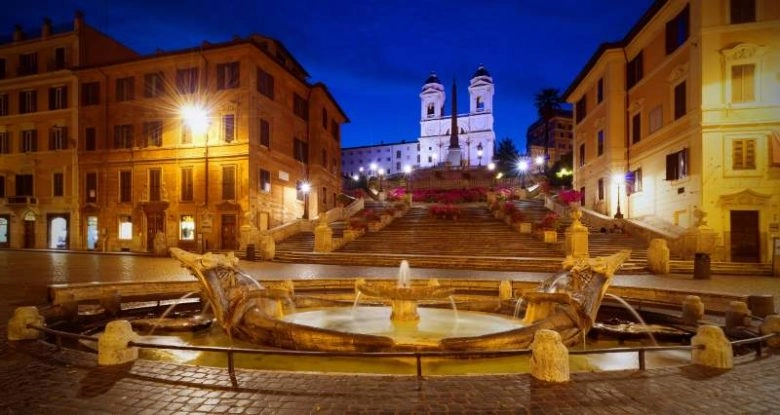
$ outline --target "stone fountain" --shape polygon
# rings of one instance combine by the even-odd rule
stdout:
[[[596,314],[614,273],[629,256],[629,251],[622,251],[609,257],[589,258],[570,258],[563,262],[566,272],[552,277],[535,290],[524,294],[527,310],[524,322],[516,322],[486,334],[450,335],[418,342],[407,338],[400,339],[385,331],[358,332],[344,329],[345,325],[303,323],[284,313],[284,302],[296,303],[292,291],[283,289],[270,289],[259,284],[240,270],[237,258],[231,255],[206,254],[202,256],[171,247],[170,253],[194,274],[201,284],[204,298],[211,304],[216,320],[230,336],[265,346],[302,350],[351,351],[450,350],[492,350],[529,348],[537,330],[546,329],[558,332],[564,344],[572,344],[582,338],[593,325]],[[422,326],[427,315],[420,316],[419,303],[447,298],[453,295],[454,289],[440,286],[433,280],[427,285],[412,284],[409,279],[408,264],[404,264],[399,272],[398,282],[394,284],[356,282],[357,293],[381,299],[391,304],[392,312],[385,322],[418,322]],[[346,306],[330,306],[316,319],[327,320],[331,311],[353,309]],[[452,325],[462,324],[452,310],[437,310],[446,314]],[[373,312],[383,307],[369,307]]]

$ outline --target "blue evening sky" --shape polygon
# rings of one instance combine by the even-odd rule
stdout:
[[[152,0],[10,0],[0,16],[0,37],[7,38],[12,32],[14,24],[21,24],[25,30],[39,30],[43,17],[50,17],[55,24],[71,21],[75,10],[83,10],[88,23],[142,54],[197,46],[204,40],[217,42],[258,33],[276,38],[284,43],[311,76],[310,82],[323,81],[352,121],[342,128],[342,147],[415,140],[419,133],[419,91],[430,71],[436,71],[449,92],[453,78],[458,82],[459,112],[467,112],[467,82],[480,63],[485,65],[495,81],[494,111],[496,138],[511,137],[521,151],[525,146],[525,130],[538,117],[532,101],[536,91],[548,87],[566,89],[601,43],[620,40],[648,8],[653,0],[299,0],[295,1],[243,0],[224,1],[202,0],[176,1]]]

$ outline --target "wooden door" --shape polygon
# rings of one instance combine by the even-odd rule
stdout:
[[[758,211],[745,211],[733,210],[730,212],[731,224],[731,239],[730,243],[731,249],[731,260],[735,262],[760,262],[759,218]]]
[[[36,222],[29,220],[24,220],[24,248],[35,248],[35,226]]]
[[[151,213],[147,214],[147,238],[146,243],[147,251],[152,252],[154,249],[154,241],[155,237],[158,232],[165,232],[165,221],[164,223],[165,216],[165,212],[160,212],[156,213]]]
[[[236,215],[222,215],[221,220],[221,248],[225,250],[233,250],[237,249],[237,238]]]

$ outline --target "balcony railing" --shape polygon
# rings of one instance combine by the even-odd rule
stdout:
[[[9,196],[7,199],[7,205],[37,205],[38,201],[36,197],[30,196]]]

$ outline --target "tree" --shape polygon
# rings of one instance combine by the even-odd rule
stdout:
[[[536,93],[534,101],[539,115],[544,122],[544,132],[545,162],[545,171],[547,167],[546,163],[549,159],[549,147],[550,143],[549,134],[549,122],[553,117],[561,108],[563,101],[557,88],[545,88]]]
[[[504,173],[504,175],[510,175],[516,173],[514,167],[519,156],[518,151],[510,137],[505,137],[500,140],[494,155],[496,162],[496,166],[497,170]]]

